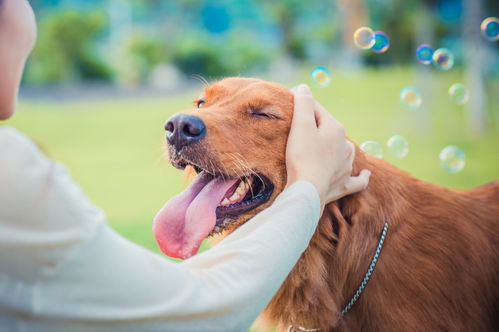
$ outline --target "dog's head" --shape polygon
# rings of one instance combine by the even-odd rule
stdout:
[[[169,201],[156,216],[154,226],[155,235],[161,250],[169,256],[187,258],[196,253],[203,239],[212,234],[222,232],[231,232],[270,204],[283,189],[286,183],[285,150],[293,112],[293,94],[289,89],[281,85],[256,79],[240,78],[227,78],[209,85],[194,102],[193,109],[180,112],[171,117],[165,124],[167,147],[171,163],[176,167],[182,169],[192,165],[198,175],[186,190]]]

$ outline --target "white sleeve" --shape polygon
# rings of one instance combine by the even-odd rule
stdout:
[[[298,182],[280,194],[272,206],[253,218],[211,249],[178,264],[146,250],[121,237],[104,223],[95,223],[95,214],[88,228],[74,225],[75,233],[85,233],[71,246],[59,246],[58,264],[34,263],[42,266],[40,275],[30,284],[23,281],[21,286],[8,268],[0,270],[0,321],[15,330],[62,331],[245,331],[274,295],[306,247],[316,228],[320,212],[320,202],[315,187],[307,182]],[[60,225],[77,221],[80,206],[61,206],[54,202],[58,208],[73,210],[65,223],[55,222],[56,226],[39,229],[38,233],[49,240]],[[19,218],[24,226],[16,230],[15,223],[7,222],[11,234],[21,237],[30,233],[30,224],[38,222],[37,216],[25,221],[23,212]],[[5,238],[0,225],[0,244],[15,242]],[[49,242],[35,250],[54,250]],[[25,271],[9,265],[17,274]],[[4,264],[4,257],[0,255],[0,267]],[[0,212],[0,224],[5,216]],[[26,241],[37,238],[29,235]]]
[[[77,245],[93,234],[99,224],[106,220],[103,212],[91,204],[78,185],[74,183],[63,165],[47,158],[27,136],[10,127],[2,126],[0,130],[0,272],[7,270],[19,279],[34,280],[43,272],[41,262],[50,265],[56,265],[69,250],[73,250]]]

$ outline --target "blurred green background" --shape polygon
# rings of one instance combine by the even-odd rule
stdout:
[[[316,97],[345,125],[348,135],[358,143],[373,139],[384,146],[389,137],[398,133],[409,140],[410,152],[404,159],[395,159],[385,152],[385,160],[427,181],[454,188],[470,188],[499,178],[499,42],[486,40],[480,33],[480,23],[486,17],[499,15],[499,2],[492,0],[359,0],[263,1],[181,0],[175,1],[141,0],[30,0],[37,16],[39,31],[38,43],[28,63],[21,91],[19,111],[7,124],[19,128],[38,142],[51,157],[68,165],[73,176],[93,202],[105,211],[112,226],[129,239],[159,253],[151,231],[152,218],[161,206],[184,187],[182,173],[169,165],[163,155],[164,121],[175,112],[189,108],[202,87],[198,75],[209,81],[231,75],[254,76],[279,82],[291,88],[301,82],[310,84]],[[442,71],[417,63],[414,50],[423,43],[450,48],[457,59],[452,70]],[[352,39],[353,31],[364,25],[386,32],[392,44],[386,53],[378,54],[356,48]],[[439,167],[438,153],[447,145],[458,145],[466,153],[466,168],[457,174],[449,174]],[[417,110],[407,110],[400,105],[399,91],[406,86],[416,86],[423,94],[423,105]],[[470,92],[470,101],[463,106],[450,102],[447,92],[450,85],[457,82],[465,83]],[[326,66],[331,74],[331,84],[324,88],[313,85],[309,74],[315,66]]]
[[[174,112],[191,107],[190,101],[198,95],[201,85],[198,75],[209,81],[232,75],[256,76],[276,81],[290,87],[302,82],[311,84],[317,97],[345,126],[349,134],[357,143],[373,139],[383,145],[394,134],[404,135],[410,143],[410,154],[402,160],[391,159],[385,152],[386,160],[426,180],[450,187],[467,188],[499,178],[499,43],[486,40],[480,34],[479,24],[485,17],[497,15],[499,7],[496,1],[460,0],[397,1],[393,0],[230,1],[204,0],[156,1],[152,0],[32,0],[39,26],[38,42],[28,63],[22,87],[19,113],[8,123],[23,130],[43,146],[50,156],[65,163],[91,199],[105,210],[113,227],[132,240],[157,251],[151,232],[151,219],[163,203],[183,188],[182,173],[169,166],[163,155],[163,123]],[[455,54],[457,64],[449,71],[442,71],[416,62],[415,50],[421,42],[448,48]],[[385,31],[390,36],[391,46],[387,52],[380,54],[355,48],[352,33],[363,24]],[[439,167],[438,154],[445,145],[458,145],[466,154],[466,168],[458,174],[448,174]],[[415,86],[421,90],[424,102],[419,110],[408,111],[400,105],[398,93],[404,86]],[[466,105],[456,105],[449,101],[447,89],[454,82],[461,82],[468,86],[472,97]],[[308,74],[315,66],[325,66],[331,71],[331,84],[324,88],[314,86]]]
[[[487,16],[497,16],[499,5],[496,1],[472,0],[437,0],[417,1],[373,0],[249,1],[197,0],[162,1],[148,0],[30,0],[38,20],[39,33],[38,42],[28,63],[22,86],[19,112],[8,124],[18,127],[42,145],[50,156],[65,163],[90,198],[107,213],[111,225],[128,238],[158,252],[151,231],[151,220],[161,205],[184,187],[181,173],[169,165],[163,155],[164,122],[174,112],[188,108],[202,87],[198,75],[209,81],[230,75],[255,76],[279,82],[291,88],[301,82],[312,84],[316,97],[345,125],[348,135],[358,142],[375,140],[384,146],[390,135],[401,134],[409,140],[410,155],[398,161],[385,152],[385,159],[423,179],[449,187],[468,188],[499,178],[499,43],[486,40],[480,33],[480,23]],[[421,42],[448,48],[455,54],[456,63],[450,71],[441,71],[415,61],[415,50]],[[390,50],[381,54],[355,48],[352,35],[357,28],[364,25],[387,32],[391,42]],[[438,153],[445,145],[458,145],[466,154],[466,167],[461,173],[447,174],[439,166]],[[423,105],[417,110],[410,111],[400,106],[399,91],[406,86],[416,86],[423,94]],[[456,105],[449,101],[447,89],[454,82],[461,82],[468,86],[472,97],[466,105]],[[310,81],[310,71],[317,66],[326,66],[331,73],[331,84],[323,89]]]
[[[198,96],[198,90],[164,97],[139,97],[114,100],[56,101],[22,101],[15,117],[7,123],[16,127],[28,134],[44,148],[48,155],[68,165],[74,177],[94,203],[104,209],[112,226],[131,240],[158,252],[151,230],[151,222],[154,215],[165,202],[184,188],[182,172],[169,165],[163,153],[164,122],[173,112],[191,107],[191,100]],[[404,67],[381,70],[366,69],[354,75],[347,72],[334,74],[332,86],[324,89],[312,86],[315,97],[344,124],[348,135],[358,143],[368,140],[374,140],[384,145],[390,136],[400,134],[408,139],[410,147],[410,153],[403,159],[396,159],[385,153],[385,159],[418,177],[437,184],[457,188],[468,188],[499,178],[499,131],[489,130],[478,136],[467,127],[467,110],[462,106],[453,105],[448,99],[446,92],[450,84],[462,78],[462,73],[455,71],[447,73],[435,73],[432,78],[435,97],[432,101],[430,113],[425,115],[418,111],[408,111],[399,104],[398,95],[401,82],[413,84],[415,71]],[[439,167],[438,152],[449,143],[458,146],[466,152],[466,166],[459,174],[449,174]],[[305,69],[290,86],[309,80]],[[495,81],[490,92],[499,90],[499,82]]]

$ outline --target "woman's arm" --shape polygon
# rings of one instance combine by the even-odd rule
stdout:
[[[181,263],[175,263],[148,251],[123,238],[103,223],[103,215],[99,210],[92,207],[62,166],[44,157],[26,137],[13,129],[1,128],[0,133],[0,199],[0,278],[4,291],[0,297],[0,306],[17,313],[11,324],[24,327],[51,330],[93,329],[97,330],[225,331],[245,330],[262,310],[277,290],[305,248],[316,227],[320,212],[320,202],[316,189],[308,182],[300,181],[291,186],[277,198],[272,207],[256,216],[210,250]],[[30,319],[21,320],[26,314]]]
[[[80,246],[78,250],[72,253],[54,274],[40,283],[38,291],[38,304],[44,317],[57,317],[58,321],[68,321],[67,330],[75,324],[108,332],[108,325],[115,326],[116,330],[145,331],[245,331],[267,304],[306,247],[319,218],[319,200],[314,188],[309,183],[301,182],[294,185],[281,195],[271,208],[253,218],[213,248],[182,263],[175,263],[152,253],[124,239],[106,225],[102,225],[93,237]]]

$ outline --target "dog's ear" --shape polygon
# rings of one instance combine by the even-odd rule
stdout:
[[[186,184],[186,185],[193,181],[197,174],[195,170],[192,166],[188,165],[185,169],[184,171],[183,180],[184,184]]]

